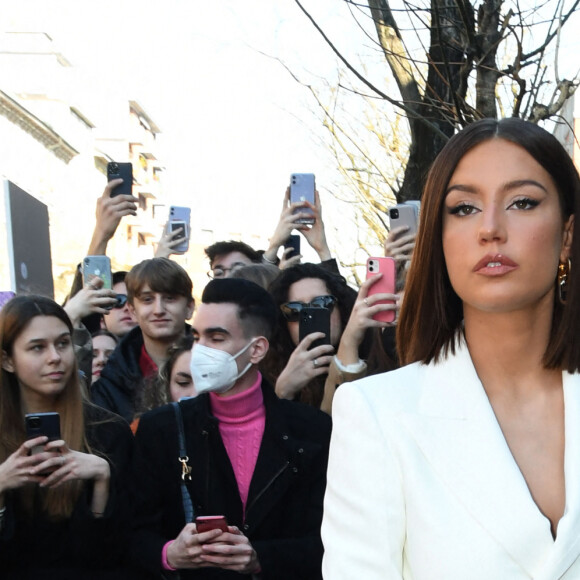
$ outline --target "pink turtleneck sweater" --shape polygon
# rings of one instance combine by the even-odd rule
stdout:
[[[245,515],[245,511],[251,479],[254,471],[265,427],[265,410],[261,387],[262,377],[259,372],[255,383],[248,389],[238,394],[226,397],[210,392],[210,404],[213,415],[219,420],[219,428],[222,439],[234,471]]]

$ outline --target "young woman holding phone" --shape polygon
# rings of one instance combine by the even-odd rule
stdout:
[[[121,578],[120,562],[130,518],[129,503],[124,495],[123,471],[129,460],[133,439],[127,424],[106,411],[84,402],[72,344],[72,325],[64,310],[52,300],[39,296],[16,296],[0,310],[1,367],[0,384],[0,572],[3,579],[86,578],[96,579]],[[25,414],[58,413],[60,420],[60,439],[51,440],[41,435],[28,440],[25,429]],[[39,453],[31,453],[32,448],[39,448]]]
[[[323,528],[325,579],[487,580],[494,578],[549,580],[580,578],[580,307],[577,266],[580,255],[580,237],[574,235],[574,217],[580,205],[580,180],[571,159],[555,137],[537,126],[514,118],[478,121],[453,137],[433,164],[423,192],[421,222],[398,327],[397,341],[403,369],[342,386],[335,397],[333,430]]]

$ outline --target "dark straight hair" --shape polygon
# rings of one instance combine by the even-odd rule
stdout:
[[[573,214],[577,214],[580,206],[580,179],[570,156],[554,136],[535,124],[516,118],[498,120],[485,119],[472,124],[451,138],[434,162],[428,174],[422,200],[421,219],[413,258],[407,280],[406,289],[397,329],[397,342],[400,360],[404,364],[420,361],[426,364],[455,351],[456,343],[462,327],[463,313],[462,301],[451,286],[444,259],[442,240],[444,203],[449,182],[458,164],[467,153],[481,143],[494,139],[502,139],[522,147],[550,174],[558,192],[563,221]],[[567,305],[561,305],[555,292],[554,308],[550,340],[543,358],[546,368],[563,368],[572,373],[580,369],[580,302],[578,298],[578,276],[574,269],[580,254],[580,235],[573,236],[570,261],[572,266],[568,279]]]

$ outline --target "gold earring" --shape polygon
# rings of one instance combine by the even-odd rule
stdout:
[[[567,296],[568,277],[570,273],[571,269],[571,262],[569,258],[563,263],[559,263],[558,270],[557,278],[558,296],[560,303],[566,304]]]

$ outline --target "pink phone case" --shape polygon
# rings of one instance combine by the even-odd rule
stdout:
[[[382,278],[369,289],[368,296],[380,293],[395,293],[395,282],[396,278],[395,259],[388,257],[370,257],[367,261],[366,279],[379,273],[383,274]],[[373,317],[374,320],[385,322],[394,322],[396,317],[396,310],[390,310],[377,313]],[[377,304],[394,304],[394,301],[386,300],[382,300]]]

